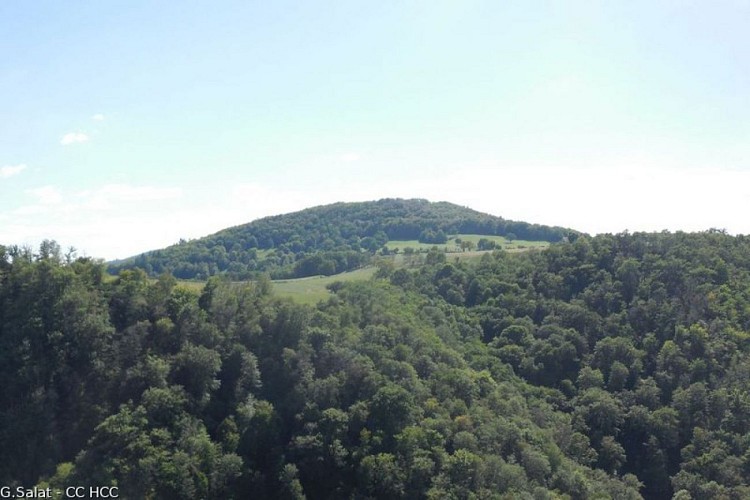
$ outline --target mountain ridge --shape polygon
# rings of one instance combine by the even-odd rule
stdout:
[[[215,274],[226,274],[237,279],[246,279],[265,271],[277,277],[297,277],[315,274],[332,274],[360,267],[390,240],[418,240],[425,243],[444,244],[449,234],[471,234],[505,236],[526,240],[556,242],[579,232],[570,229],[509,220],[444,201],[432,202],[422,199],[383,198],[379,200],[362,202],[341,202],[313,207],[290,213],[271,216],[223,229],[207,236],[158,249],[110,263],[110,272],[139,267],[151,275],[169,272],[182,279],[204,279]]]

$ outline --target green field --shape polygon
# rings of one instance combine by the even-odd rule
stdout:
[[[384,257],[392,259],[396,267],[412,267],[420,265],[424,255],[419,253],[409,256],[402,253],[405,248],[413,248],[418,252],[428,250],[435,246],[447,253],[446,258],[447,262],[477,259],[492,251],[484,251],[472,250],[462,251],[455,243],[455,237],[477,244],[480,238],[486,238],[497,243],[504,250],[510,252],[520,252],[532,249],[545,248],[550,244],[546,242],[517,240],[511,242],[501,236],[489,236],[466,234],[452,236],[446,245],[423,244],[415,240],[401,241],[389,241],[386,245],[390,250],[399,249],[399,255]],[[331,276],[317,276],[294,279],[276,280],[272,281],[274,293],[278,296],[290,298],[297,302],[312,305],[326,299],[330,294],[326,287],[330,284],[337,281],[346,281],[365,280],[371,278],[377,269],[373,266],[369,266],[364,268]],[[203,289],[206,281],[180,280],[177,285],[199,292]]]
[[[425,243],[422,243],[416,240],[393,240],[389,241],[384,245],[391,251],[397,249],[402,252],[407,248],[411,248],[417,251],[426,251],[434,247],[449,253],[458,253],[462,252],[460,247],[455,241],[456,238],[474,243],[475,249],[480,239],[484,238],[494,242],[506,251],[523,250],[533,248],[546,248],[550,243],[542,241],[515,240],[511,241],[501,236],[493,236],[470,234],[459,234],[450,236],[447,243],[438,245]]]
[[[298,302],[312,305],[327,298],[330,294],[326,286],[337,281],[344,281],[365,280],[371,278],[375,272],[375,267],[370,266],[361,269],[330,276],[318,276],[294,279],[280,280],[273,281],[273,290],[276,295],[282,297],[288,297]]]
[[[344,281],[365,280],[371,278],[374,274],[376,269],[373,265],[361,269],[330,276],[317,276],[294,279],[272,280],[274,295],[281,297],[288,297],[297,302],[312,305],[327,298],[330,294],[326,286],[337,281]],[[178,280],[177,286],[190,290],[198,292],[202,291],[206,282],[194,280]]]
[[[205,286],[206,282],[205,281],[189,280],[177,280],[177,286],[183,288],[197,292],[201,292]]]

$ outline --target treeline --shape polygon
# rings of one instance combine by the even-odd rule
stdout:
[[[227,229],[201,239],[181,242],[165,249],[150,252],[109,265],[110,272],[115,274],[124,269],[142,268],[152,277],[167,272],[181,279],[204,279],[214,275],[225,274],[233,279],[248,279],[265,272],[276,278],[300,277],[321,274],[329,275],[357,268],[362,265],[389,240],[417,240],[427,243],[446,243],[448,234],[510,235],[520,239],[556,242],[575,232],[567,229],[510,221],[445,202],[433,203],[423,200],[383,199],[375,202],[341,203],[313,208],[294,213],[261,219],[248,224]],[[320,255],[321,265],[309,262],[297,265],[314,255]]]
[[[498,340],[518,312],[535,340],[546,310],[522,304],[510,279],[547,272],[545,255],[518,261],[499,253],[476,270],[443,264],[444,254],[428,255],[428,266],[414,274],[397,270],[387,279],[336,285],[333,298],[313,309],[273,298],[267,281],[235,285],[212,277],[200,293],[178,286],[170,275],[152,281],[142,270],[123,270],[115,280],[107,277],[101,262],[63,257],[53,243],[39,253],[0,248],[0,483],[12,486],[118,485],[122,498],[528,498],[639,498],[639,479],[617,463],[622,434],[607,426],[609,406],[601,407],[595,398],[610,398],[618,409],[619,393],[610,394],[611,370],[602,373],[602,389],[594,372],[590,391],[524,382],[499,352],[505,344]],[[715,447],[712,427],[706,424],[704,443],[691,431],[691,443]],[[475,294],[463,289],[462,275],[481,281]],[[476,314],[484,306],[508,310],[508,314]],[[665,425],[657,437],[671,436],[668,418]],[[564,299],[534,295],[537,301]],[[737,431],[741,419],[727,424]],[[624,429],[625,416],[613,426]]]
[[[500,362],[535,387],[544,389],[554,408],[566,416],[571,426],[557,436],[559,446],[579,463],[617,475],[634,474],[643,485],[642,494],[649,499],[750,499],[750,238],[711,231],[698,234],[626,234],[579,238],[574,244],[554,245],[545,251],[521,255],[487,254],[477,266],[445,261],[445,256],[435,252],[426,261],[434,263],[414,273],[384,268],[380,272],[400,287],[424,295],[478,329],[484,347],[476,351],[494,363]]]

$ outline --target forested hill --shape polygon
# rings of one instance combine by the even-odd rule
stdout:
[[[263,218],[247,224],[230,228],[200,239],[181,242],[165,249],[152,251],[110,265],[110,273],[138,267],[155,276],[167,271],[182,279],[204,279],[212,275],[227,274],[235,279],[247,279],[260,272],[269,272],[275,277],[296,277],[318,274],[333,274],[360,267],[389,240],[418,240],[425,243],[445,243],[448,235],[460,233],[507,236],[524,240],[557,242],[574,232],[568,229],[507,220],[446,202],[434,203],[419,199],[384,199],[372,202],[340,203],[312,208],[293,213]]]
[[[118,485],[121,498],[456,499],[749,499],[750,485],[750,238],[713,231],[696,234],[633,234],[586,236],[536,252],[492,252],[472,260],[447,259],[445,253],[431,249],[419,267],[381,267],[372,280],[336,283],[329,298],[313,307],[275,298],[268,280],[236,283],[214,276],[199,290],[180,284],[169,274],[153,281],[142,270],[125,270],[115,279],[106,279],[103,266],[94,260],[64,258],[55,244],[42,247],[37,255],[20,248],[0,249],[0,484],[62,488],[78,485]]]

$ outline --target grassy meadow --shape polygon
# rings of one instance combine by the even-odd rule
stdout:
[[[408,248],[412,248],[416,251],[426,251],[431,248],[435,247],[447,253],[463,253],[459,244],[455,242],[456,238],[473,243],[475,250],[480,239],[486,239],[494,242],[501,248],[507,251],[515,251],[536,248],[546,248],[550,244],[544,241],[510,240],[501,236],[493,236],[470,234],[460,234],[450,236],[446,244],[437,244],[422,243],[416,240],[393,240],[389,241],[384,245],[391,251],[398,249],[401,252]]]
[[[502,249],[509,252],[519,252],[535,249],[547,248],[549,242],[516,240],[510,241],[500,236],[489,236],[469,234],[452,235],[447,244],[439,245],[421,243],[416,240],[399,240],[389,241],[385,246],[391,251],[398,249],[398,254],[380,258],[392,259],[396,267],[417,267],[423,262],[424,254],[419,252],[435,247],[447,253],[446,258],[448,262],[473,260],[493,251],[468,250],[462,251],[459,245],[454,242],[456,238],[473,243],[475,248],[481,238],[485,238],[495,242]],[[330,294],[326,287],[330,284],[337,281],[350,281],[371,279],[377,269],[374,265],[363,268],[330,276],[316,276],[292,279],[273,280],[273,292],[280,297],[288,297],[299,303],[313,305],[327,298]],[[180,280],[179,286],[199,292],[203,289],[206,281]],[[407,248],[413,248],[417,253],[408,256],[402,252]]]
[[[325,287],[333,282],[344,281],[365,280],[371,278],[377,269],[373,266],[369,266],[364,268],[329,276],[317,276],[293,279],[281,280],[273,280],[273,286],[274,292],[277,296],[284,297],[288,297],[298,302],[312,305],[327,298],[330,293]]]

